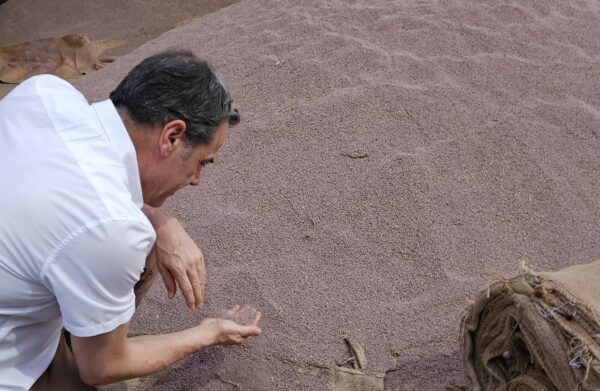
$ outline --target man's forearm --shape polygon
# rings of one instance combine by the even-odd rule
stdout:
[[[154,228],[156,230],[170,219],[174,219],[174,218],[164,213],[158,208],[152,207],[148,205],[144,204],[142,211],[146,216],[149,220]]]
[[[139,336],[126,338],[123,344],[113,351],[100,350],[98,355],[93,359],[80,360],[78,353],[81,341],[87,338],[75,338],[76,342],[73,344],[74,352],[77,358],[81,378],[85,382],[92,385],[103,385],[148,375],[166,368],[183,359],[194,352],[211,345],[209,336],[204,332],[197,327],[169,334]]]
[[[248,337],[261,335],[261,330],[258,326],[261,314],[252,307],[244,305],[234,305],[222,315],[226,318],[207,318],[202,320],[198,326],[175,333],[127,338],[129,321],[110,332],[92,337],[71,337],[73,351],[82,380],[91,385],[102,385],[147,375],[164,369],[194,352],[211,345],[221,345],[240,344]],[[238,324],[231,319],[244,319],[243,324]]]
[[[192,336],[189,329],[175,333],[159,335],[151,335],[132,337],[127,339],[127,346],[124,357],[119,362],[115,362],[109,370],[112,376],[106,378],[104,384],[108,384],[127,379],[140,377],[148,375],[164,369],[183,359],[206,346],[198,342],[193,345],[188,342],[194,339],[198,339],[198,336]]]

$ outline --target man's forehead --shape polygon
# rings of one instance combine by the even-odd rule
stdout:
[[[217,128],[217,130],[213,139],[209,145],[212,149],[213,147],[215,153],[221,148],[225,141],[228,132],[229,126],[230,125],[226,121]]]

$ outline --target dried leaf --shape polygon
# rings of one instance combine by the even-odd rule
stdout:
[[[349,348],[354,358],[354,362],[353,364],[355,369],[365,369],[367,366],[367,358],[364,349],[360,344],[355,341],[351,339],[346,335],[342,337]]]
[[[103,52],[124,42],[123,40],[90,41],[88,37],[82,34],[71,34],[62,37],[42,39],[8,46],[0,47],[0,82],[4,83],[17,84],[28,78],[39,74],[50,73],[68,80],[74,80],[99,68],[103,65],[99,59]]]

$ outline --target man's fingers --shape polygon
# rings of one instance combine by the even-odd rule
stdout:
[[[253,325],[257,325],[261,317],[261,312],[258,312],[258,310],[255,318],[252,323]]]
[[[226,311],[226,315],[229,316],[231,316],[235,314],[238,310],[239,312],[240,307],[239,305],[235,305],[231,307]]]
[[[260,320],[261,314],[254,308],[250,306],[246,305],[235,305],[225,312],[224,317],[233,321],[239,325],[244,326],[256,326]]]
[[[184,269],[180,264],[176,264],[172,269],[171,267],[171,273],[175,279],[183,297],[188,308],[194,308],[195,301],[194,300],[194,292],[190,283],[190,281]]]
[[[202,295],[203,297],[202,289],[202,285],[200,281],[199,277],[195,269],[187,274],[190,283],[192,288],[192,294],[194,298],[194,303],[196,308],[200,308],[202,305]]]
[[[181,269],[178,268],[174,270],[174,276],[179,287],[185,300],[186,304],[190,309],[194,308],[195,304],[194,294],[192,286],[190,282],[187,274]]]
[[[260,336],[262,331],[259,327],[255,326],[240,326],[240,335],[245,338],[245,337],[256,336]]]
[[[176,285],[175,280],[173,276],[168,269],[165,268],[160,265],[157,265],[158,270],[160,273],[163,279],[165,286],[166,287],[169,299],[171,299],[175,296],[176,292]]]
[[[197,306],[198,308],[202,306],[203,305],[205,289],[205,281],[206,275],[204,266],[204,262],[202,261],[201,263],[197,263],[196,267],[200,284],[200,295],[196,296],[197,302]]]

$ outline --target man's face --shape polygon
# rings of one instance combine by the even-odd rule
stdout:
[[[179,139],[174,146],[172,151],[156,166],[152,177],[154,179],[143,188],[144,194],[144,202],[154,207],[160,206],[171,196],[177,191],[188,185],[194,186],[199,185],[202,168],[206,165],[212,163],[227,136],[229,124],[226,122],[218,127],[212,140],[209,144],[202,144],[191,146],[186,144],[183,139]]]

